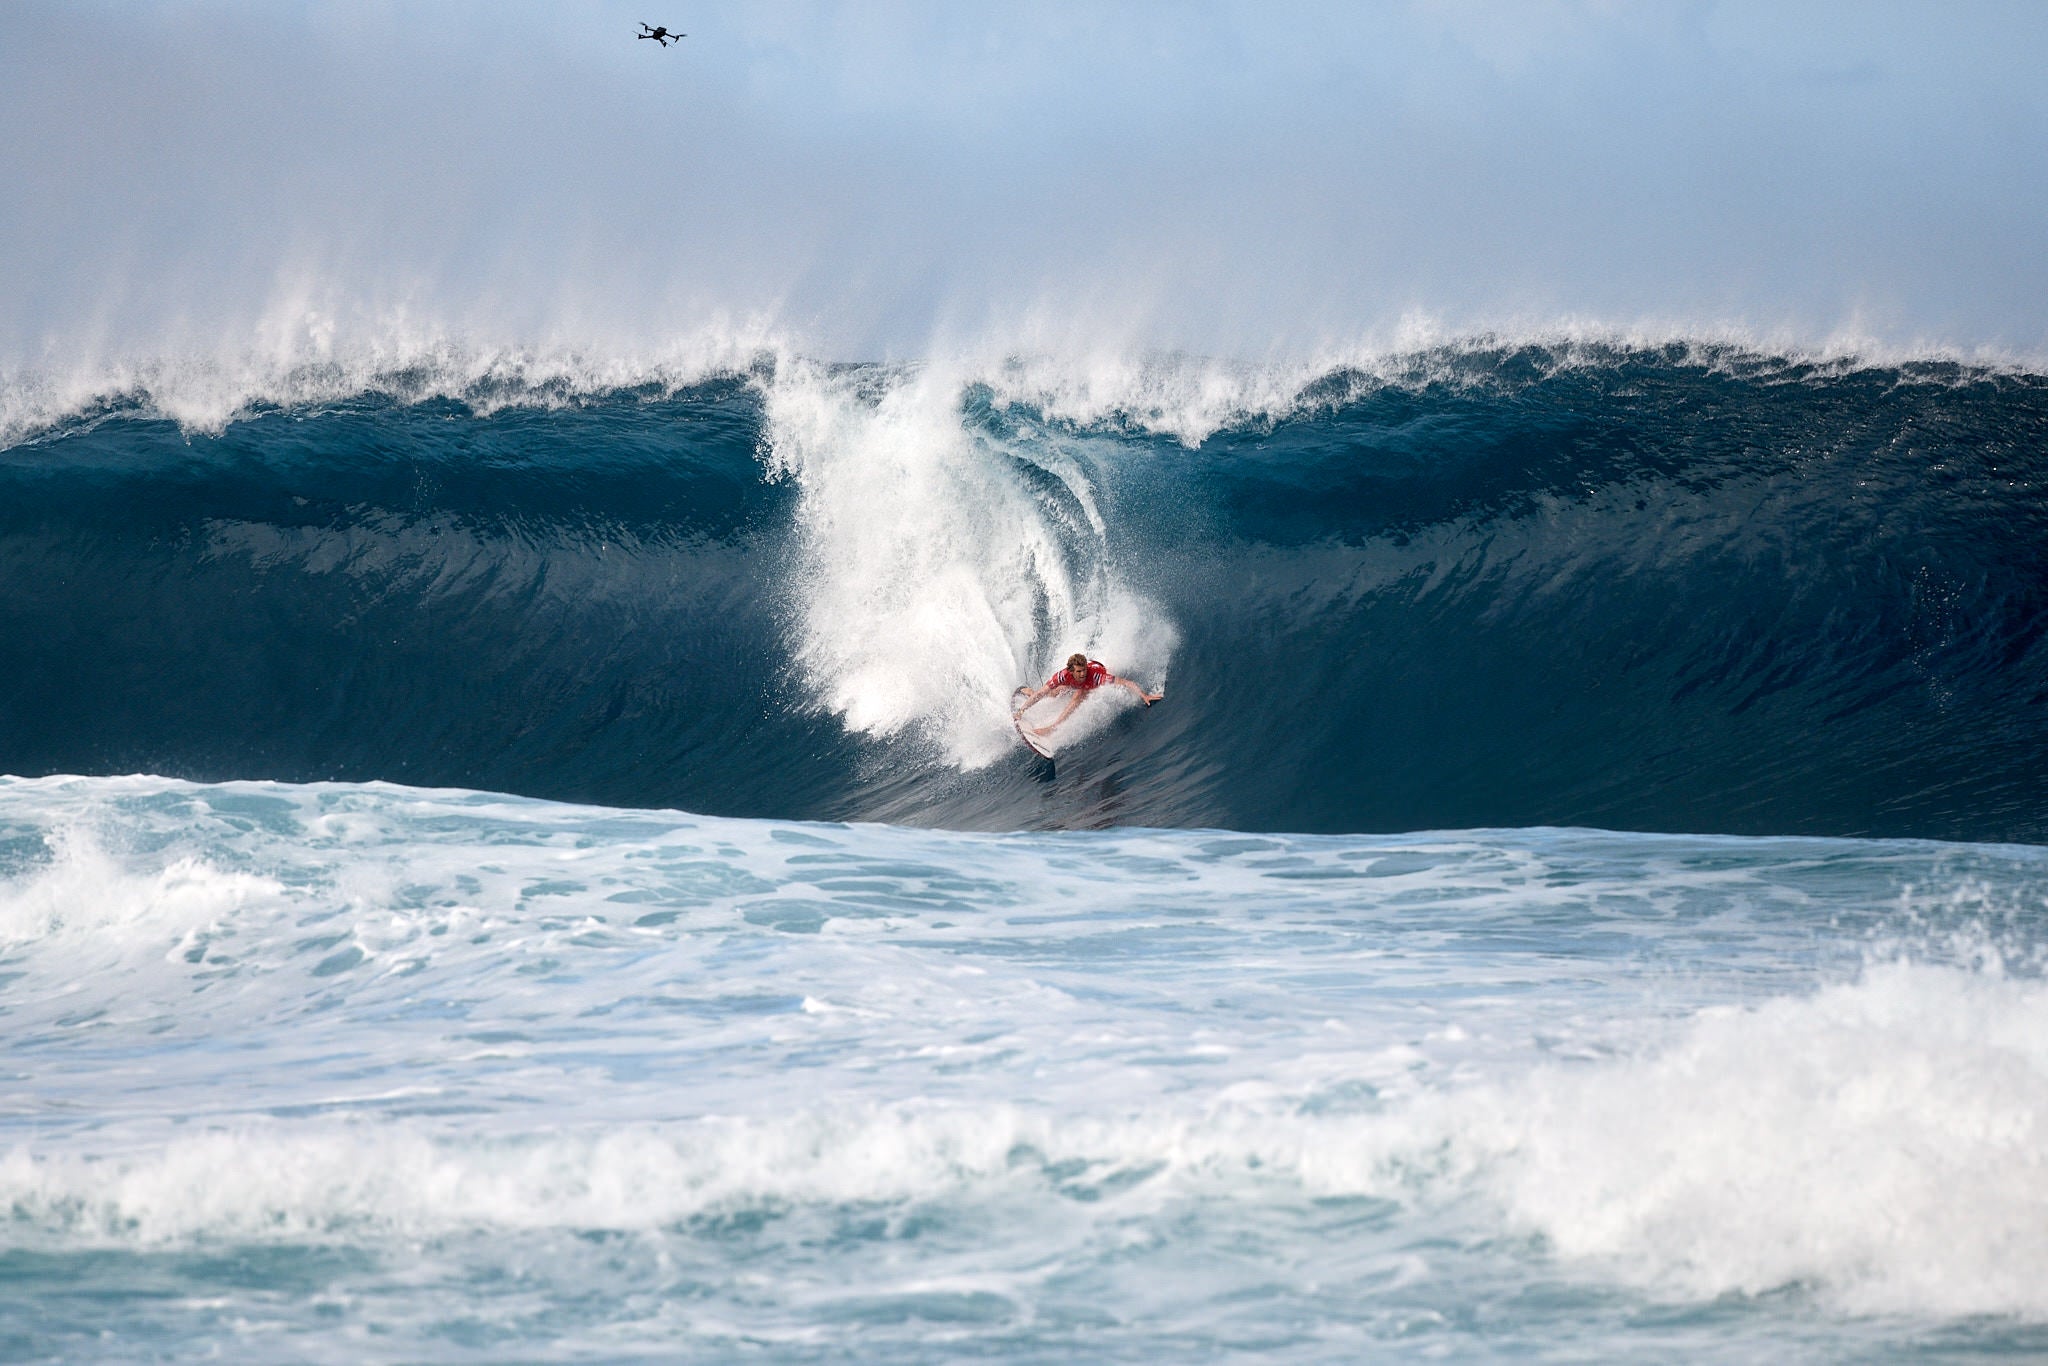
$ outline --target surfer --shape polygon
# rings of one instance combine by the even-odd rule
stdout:
[[[649,26],[643,20],[639,25],[644,31],[635,36],[639,39],[652,39],[665,48],[672,41],[677,41],[688,35],[681,33],[671,33],[663,26]]]
[[[1088,693],[1109,683],[1127,689],[1149,706],[1163,698],[1163,694],[1147,693],[1135,683],[1112,674],[1101,662],[1091,660],[1083,653],[1074,653],[1068,660],[1065,668],[1055,673],[1042,688],[1020,691],[1015,710],[1021,711],[1045,696],[1062,691],[1071,691],[1072,695],[1066,706],[1054,720],[1044,726],[1031,728],[1031,733],[1040,736],[1048,735],[1070,717]]]

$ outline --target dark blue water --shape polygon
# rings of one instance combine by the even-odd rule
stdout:
[[[1049,779],[1021,759],[964,769],[939,748],[859,733],[791,662],[806,596],[817,583],[798,528],[802,478],[772,479],[774,370],[666,390],[413,402],[375,393],[317,408],[251,410],[216,434],[184,431],[132,395],[0,452],[0,772],[395,781],[720,815],[857,819],[990,828],[1124,824],[1334,832],[1544,825],[1706,832],[2048,841],[2048,379],[1943,366],[1845,368],[1679,350],[1560,354],[1527,348],[1448,352],[1391,379],[1333,372],[1280,411],[1227,423],[1191,448],[1130,413],[1074,423],[964,384],[951,410],[966,447],[1062,517],[1058,460],[1080,469],[1101,517],[1099,565],[1178,629],[1167,707],[1119,719]]]

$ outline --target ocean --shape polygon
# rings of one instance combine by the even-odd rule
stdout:
[[[0,1358],[308,1361],[1957,1360],[2048,1351],[2048,379],[2024,366],[1776,352],[1724,341],[1482,337],[1303,367],[1165,354],[1091,368],[1036,359],[836,365],[778,350],[702,368],[423,355],[386,367],[135,374],[85,393],[13,388],[0,408],[0,842]],[[1048,766],[1017,746],[1006,699],[1078,649],[1167,698],[1090,700]]]

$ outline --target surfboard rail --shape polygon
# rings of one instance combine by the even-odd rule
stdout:
[[[1028,686],[1018,686],[1011,695],[1011,710],[1013,722],[1019,736],[1025,745],[1041,758],[1050,760],[1055,756],[1042,737],[1035,735],[1025,723],[1023,713],[1025,708],[1020,705],[1020,700],[1032,691]]]

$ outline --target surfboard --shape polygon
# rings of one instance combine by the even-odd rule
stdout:
[[[1041,710],[1045,703],[1057,700],[1064,706],[1065,694],[1043,697],[1027,706],[1020,706],[1020,702],[1032,690],[1027,686],[1021,686],[1013,691],[1011,700],[1013,723],[1022,742],[1042,759],[1051,760],[1055,753],[1044,738],[1031,733],[1031,724],[1044,724],[1059,714],[1058,709],[1044,709],[1042,715],[1038,715],[1027,721],[1027,715]]]
[[[1013,722],[1021,740],[1038,756],[1049,761],[1055,757],[1056,747],[1053,737],[1043,737],[1032,733],[1032,726],[1048,724],[1064,711],[1071,694],[1065,691],[1046,695],[1020,708],[1020,702],[1031,690],[1027,685],[1013,689],[1011,700]]]

